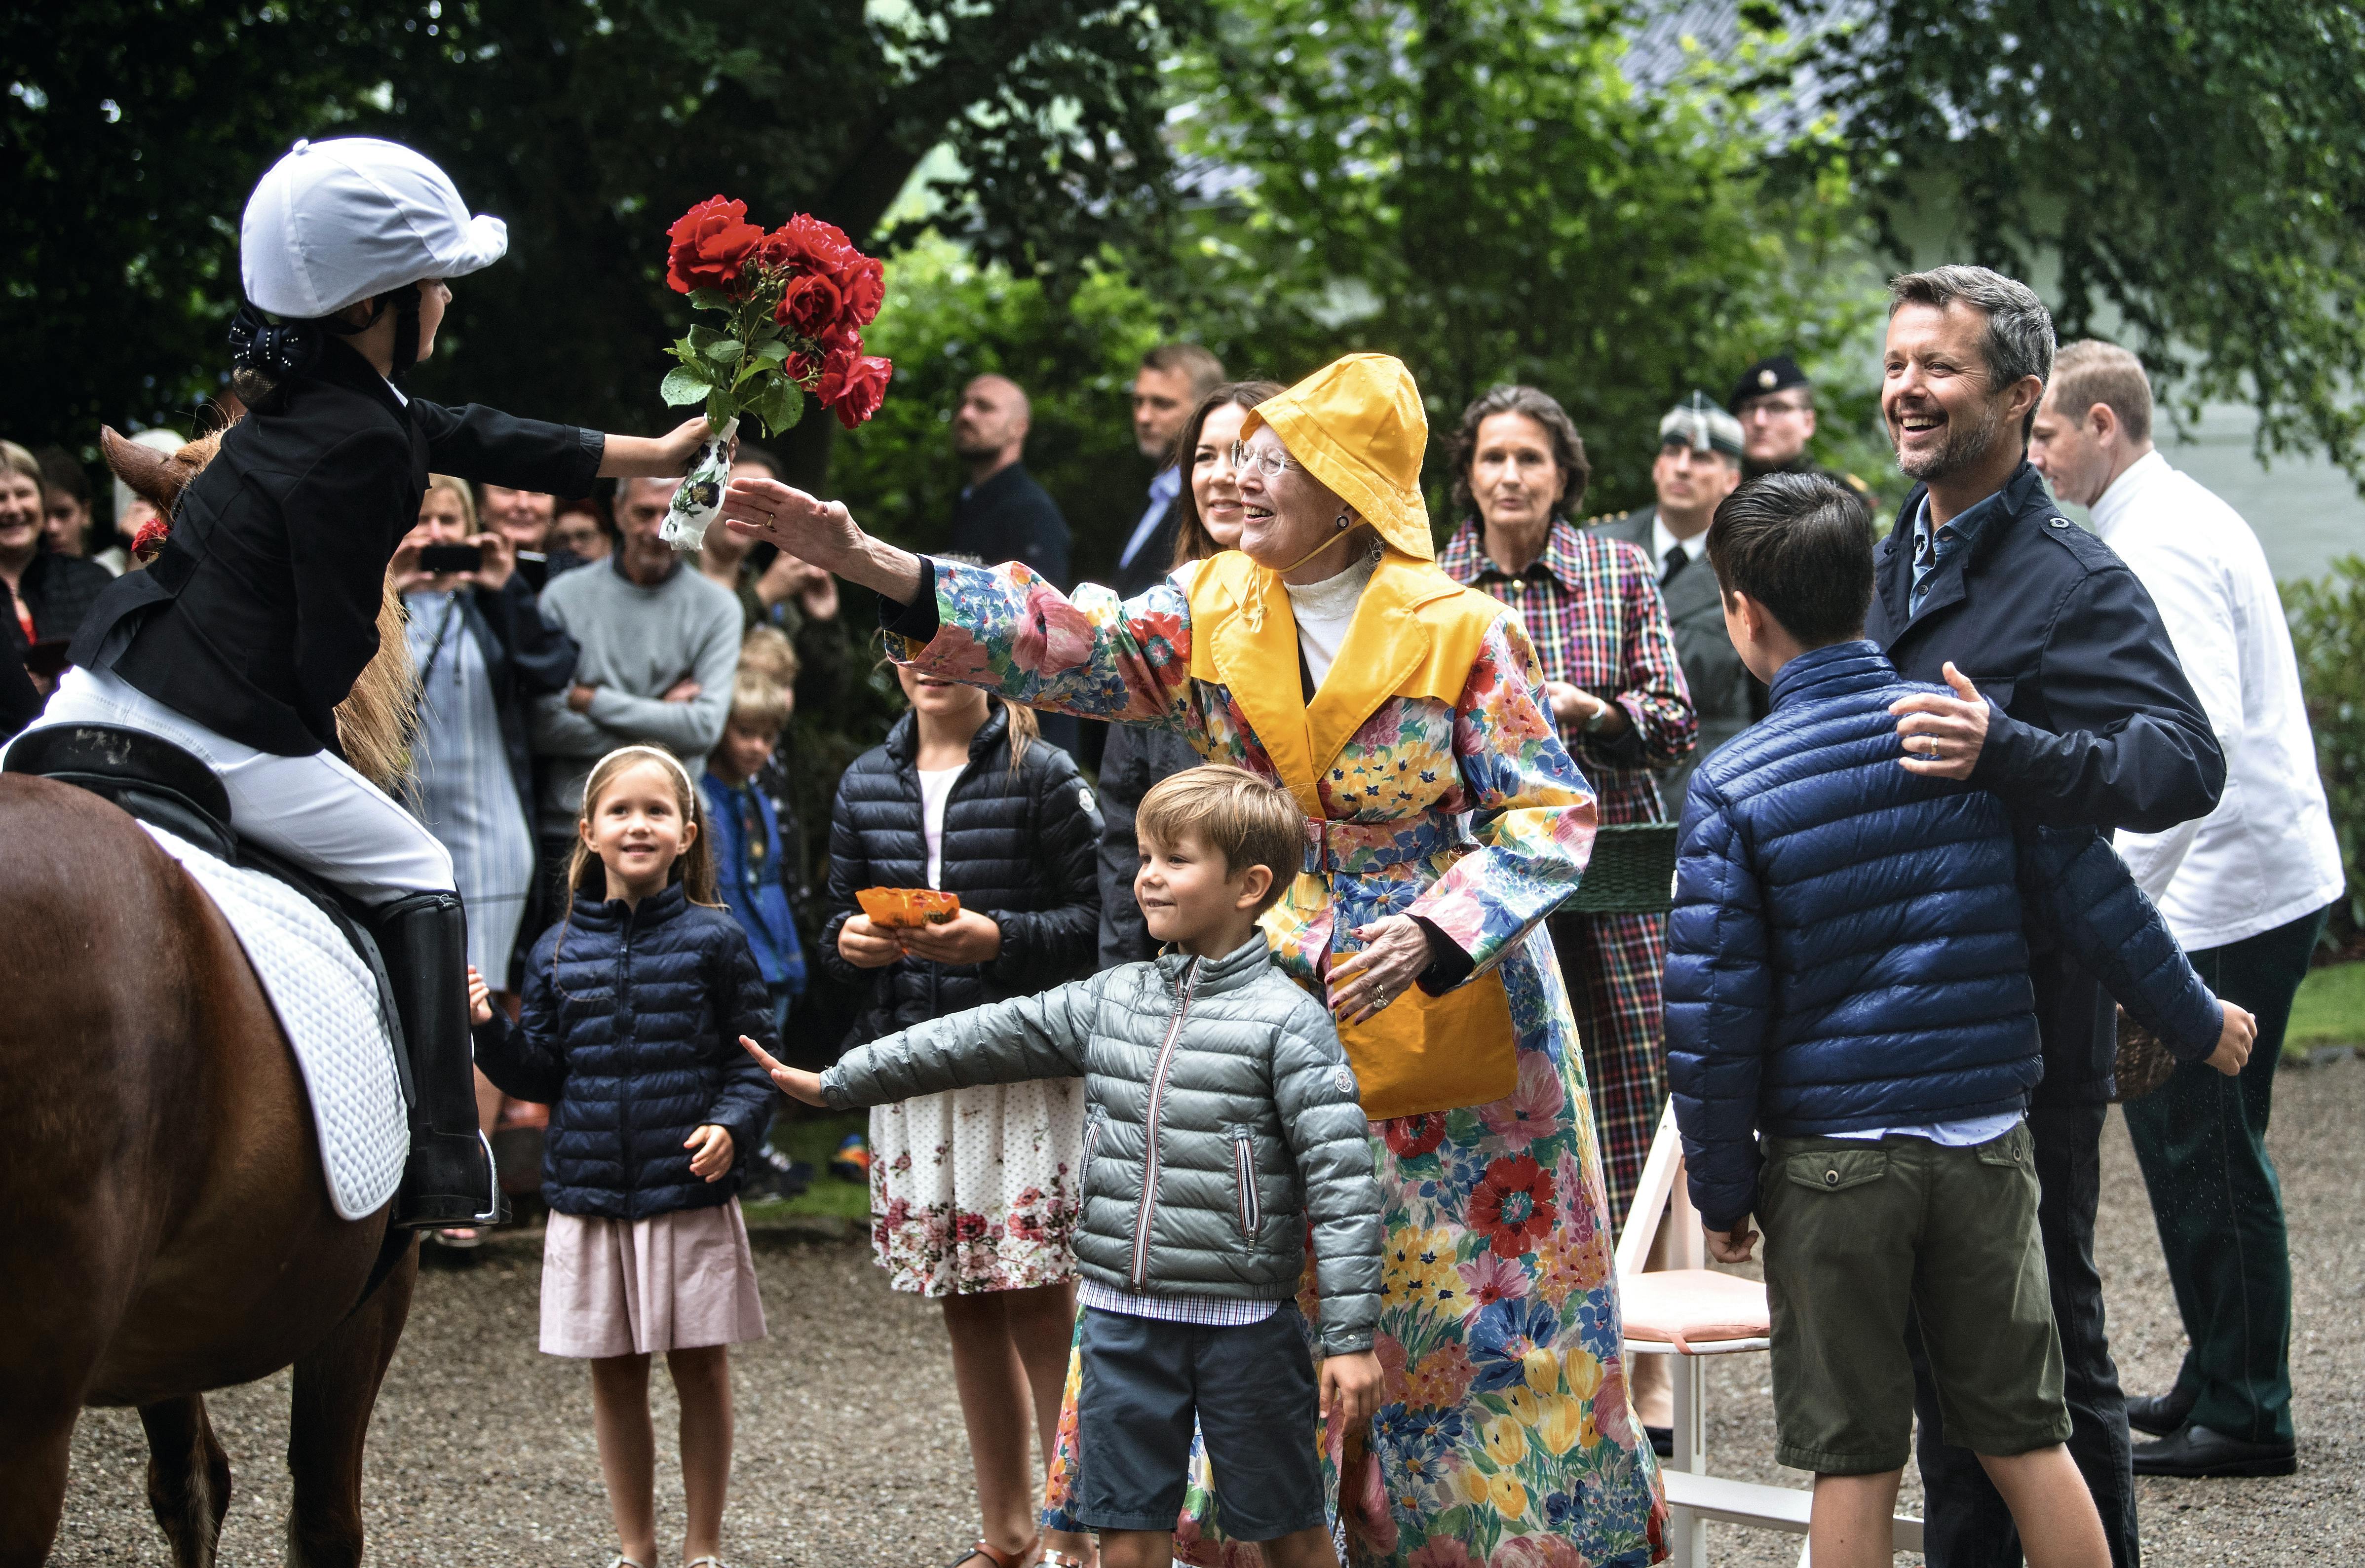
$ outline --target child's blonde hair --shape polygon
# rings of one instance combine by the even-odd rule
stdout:
[[[739,670],[757,674],[782,688],[792,688],[801,673],[801,664],[790,638],[776,626],[759,623],[746,631],[739,658]]]
[[[430,474],[426,492],[445,491],[457,496],[465,529],[471,535],[478,531],[476,499],[473,488],[467,481],[450,475]]]
[[[1175,846],[1187,834],[1223,857],[1227,878],[1250,866],[1263,865],[1272,872],[1273,882],[1257,910],[1260,913],[1278,901],[1305,864],[1305,818],[1292,795],[1279,785],[1238,767],[1205,764],[1172,775],[1154,786],[1140,801],[1136,819],[1138,837],[1161,845]]]
[[[787,724],[793,705],[788,689],[745,665],[745,661],[734,682],[727,722],[734,726],[777,735]]]

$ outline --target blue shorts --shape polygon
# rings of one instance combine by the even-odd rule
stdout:
[[[1093,1529],[1171,1531],[1182,1506],[1194,1418],[1208,1452],[1222,1528],[1237,1540],[1261,1541],[1328,1524],[1317,1444],[1319,1396],[1301,1316],[1290,1303],[1259,1324],[1207,1327],[1086,1308],[1082,1314],[1077,1518]]]

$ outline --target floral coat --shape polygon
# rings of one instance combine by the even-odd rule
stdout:
[[[1393,551],[1377,570],[1323,688],[1304,703],[1294,623],[1279,584],[1237,554],[1216,557],[1185,591],[1170,580],[1126,602],[1091,584],[1065,597],[1022,566],[981,568],[932,562],[934,598],[890,624],[902,660],[1042,709],[1169,726],[1206,756],[1280,779],[1310,812],[1307,868],[1266,919],[1283,969],[1309,988],[1359,942],[1354,929],[1392,913],[1425,918],[1462,948],[1475,976],[1500,975],[1514,1037],[1516,1087],[1496,1103],[1373,1123],[1391,1269],[1375,1345],[1385,1376],[1383,1409],[1339,1473],[1339,1507],[1353,1562],[1423,1568],[1546,1568],[1644,1563],[1663,1555],[1664,1502],[1653,1457],[1627,1395],[1608,1215],[1573,1016],[1541,923],[1580,879],[1593,838],[1595,798],[1538,701],[1542,675],[1517,615]],[[1237,1554],[1215,1529],[1205,1488],[1192,1488],[1177,1552],[1204,1562]],[[1066,1441],[1047,1521],[1065,1523]],[[1449,623],[1479,607],[1479,633],[1457,642]]]

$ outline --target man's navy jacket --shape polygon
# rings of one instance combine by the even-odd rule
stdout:
[[[1927,487],[1915,487],[1876,554],[1876,587],[1865,630],[1909,680],[1943,684],[1942,665],[1951,659],[1990,703],[1989,732],[1970,781],[1999,795],[2021,818],[2047,826],[2158,832],[2214,811],[2225,785],[2225,757],[2146,590],[2110,547],[2061,515],[2037,472],[2024,461],[2002,488],[2000,508],[1968,545],[1940,561],[1918,613],[1909,613],[1915,520]],[[2059,947],[2043,945],[2031,957],[2046,1070],[2036,1103],[2095,1103],[2111,1097],[2116,1033],[2097,978]]]

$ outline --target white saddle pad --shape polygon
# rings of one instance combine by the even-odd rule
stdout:
[[[402,1174],[409,1149],[408,1117],[390,1042],[381,1017],[375,977],[333,923],[308,899],[262,871],[233,866],[150,823],[140,823],[187,871],[223,913],[260,978],[297,1060],[309,1097],[332,1204],[342,1218],[357,1221],[376,1212],[393,1197]]]

